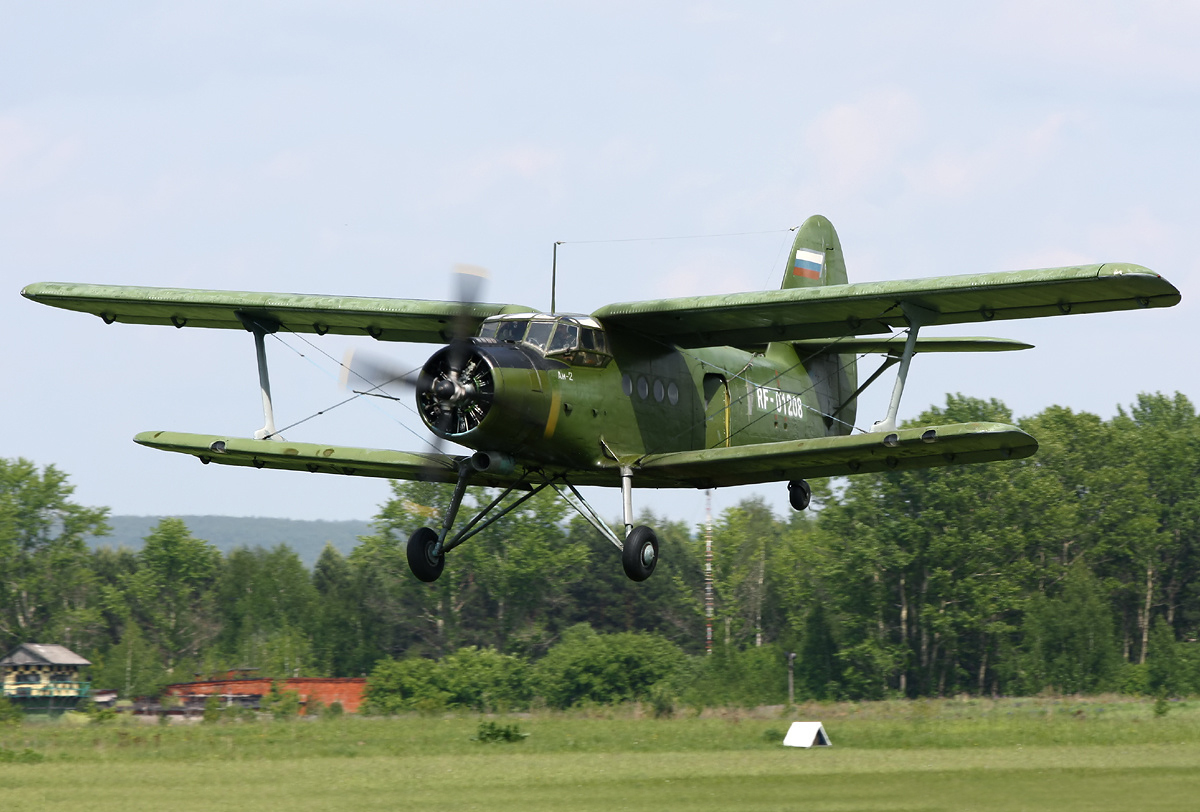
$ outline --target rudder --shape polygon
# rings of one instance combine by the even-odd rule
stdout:
[[[806,220],[797,231],[788,259],[781,287],[787,289],[847,284],[848,278],[840,240],[831,222],[825,216],[815,215]],[[813,353],[811,349],[800,351],[799,357],[809,374],[818,409],[824,417],[827,435],[834,436],[849,434],[856,415],[856,403],[845,403],[857,387],[856,356],[852,353],[837,353],[837,340],[831,340],[828,349]]]
[[[848,279],[840,241],[832,224],[825,216],[815,215],[808,218],[799,228],[794,239],[785,269],[781,289],[847,284]]]

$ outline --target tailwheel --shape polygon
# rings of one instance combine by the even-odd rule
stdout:
[[[413,574],[420,580],[426,582],[436,581],[443,571],[445,564],[445,554],[440,550],[435,554],[438,544],[438,536],[435,531],[427,527],[421,527],[410,536],[406,550],[408,563]]]
[[[625,574],[632,580],[638,582],[646,580],[654,571],[658,558],[658,540],[653,530],[646,526],[638,526],[633,529],[625,540],[622,555],[622,563]]]
[[[804,479],[788,481],[789,501],[792,508],[797,511],[803,511],[809,506],[811,499],[811,487]]]

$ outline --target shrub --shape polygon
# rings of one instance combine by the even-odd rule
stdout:
[[[446,706],[449,695],[438,687],[438,665],[435,661],[418,658],[411,658],[403,660],[386,660],[378,663],[368,678],[365,693],[364,712],[371,714],[393,714],[409,710],[437,710]]]
[[[262,698],[260,705],[260,710],[271,713],[274,718],[280,720],[291,718],[299,714],[301,704],[299,695],[296,691],[288,690],[280,690],[278,682],[273,682],[267,695]]]
[[[109,723],[113,721],[117,718],[117,713],[115,709],[110,707],[98,707],[93,705],[87,709],[87,715],[90,723],[100,725]]]
[[[446,703],[449,707],[467,708],[483,712],[507,709],[528,704],[528,665],[514,656],[502,654],[491,648],[481,649],[470,647],[461,649],[443,659],[438,665],[436,679],[439,685],[447,694]]]
[[[559,644],[553,647],[535,667],[534,679],[537,692],[552,707],[563,708],[587,703],[610,704],[642,698],[648,695],[651,686],[674,675],[687,662],[684,653],[672,643],[656,635],[636,633],[598,634],[584,623],[568,630]]]
[[[408,710],[438,711],[447,708],[461,708],[482,711],[502,710],[529,704],[528,666],[517,657],[500,653],[490,648],[467,647],[451,654],[439,662],[417,658],[380,662],[367,680],[365,712],[380,714],[392,714]]]
[[[340,701],[335,701],[325,707],[321,715],[323,719],[334,719],[343,715],[344,711],[344,707]]]
[[[518,724],[502,725],[492,721],[484,721],[479,724],[476,735],[472,740],[483,743],[494,743],[501,742],[510,743],[523,741],[530,734],[521,732]]]
[[[217,722],[222,718],[222,713],[220,697],[215,695],[210,695],[205,701],[203,711],[202,722],[206,724],[212,724]]]
[[[24,714],[20,707],[11,702],[8,698],[0,694],[0,726],[20,724],[24,718]]]
[[[773,644],[743,650],[732,649],[722,646],[715,648],[712,655],[694,658],[693,663],[695,671],[683,695],[684,701],[692,707],[736,705],[746,707],[768,704],[781,704],[786,701],[786,657],[782,648]]]

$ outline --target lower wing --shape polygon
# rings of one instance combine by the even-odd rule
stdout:
[[[1036,440],[1015,426],[997,423],[970,423],[903,429],[892,432],[809,439],[649,455],[634,465],[634,482],[641,487],[707,488],[1015,459],[1031,456],[1038,448]],[[419,453],[160,431],[137,434],[135,442],[153,448],[196,456],[203,463],[357,476],[455,483],[466,457],[435,453]],[[584,471],[543,472],[518,468],[510,474],[474,471],[470,477],[470,485],[525,488],[558,476],[577,485],[620,486],[616,467]]]
[[[1015,426],[998,423],[967,423],[902,429],[892,432],[799,440],[651,455],[643,459],[635,474],[635,483],[651,487],[719,487],[819,477],[881,472],[1024,458],[1033,455],[1039,447],[1035,439]]]
[[[139,444],[153,448],[192,455],[204,463],[369,477],[456,483],[460,465],[470,458],[439,453],[417,453],[380,449],[368,449],[282,441],[224,437],[209,435],[160,431],[139,433],[134,439]],[[470,484],[494,487],[524,486],[525,473],[519,469],[509,476],[486,472],[473,472]]]

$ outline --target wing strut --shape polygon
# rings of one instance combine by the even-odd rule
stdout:
[[[234,312],[239,322],[254,336],[259,382],[264,414],[264,427],[254,432],[254,438],[260,440],[284,440],[277,433],[274,418],[265,345],[265,334],[274,333],[280,328],[278,322],[238,310]]]
[[[283,439],[276,436],[276,429],[274,418],[265,345],[265,332],[257,326],[252,329],[254,337],[260,388],[265,422],[263,428],[256,431],[254,435],[255,439]]]
[[[920,327],[936,318],[938,313],[908,302],[901,302],[900,306],[909,325],[909,331],[902,355],[887,414],[884,420],[874,423],[873,432],[896,431],[898,411],[909,368],[917,343],[917,339]]]

